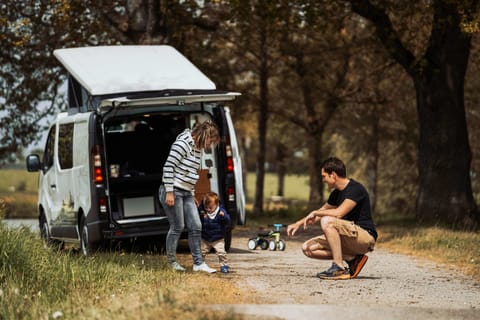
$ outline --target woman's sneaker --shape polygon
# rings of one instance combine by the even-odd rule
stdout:
[[[171,268],[172,266],[173,270],[183,272],[187,270],[177,262],[173,262],[172,264],[171,262]]]
[[[343,268],[339,266],[334,262],[333,262],[331,266],[328,270],[318,273],[317,276],[318,277],[322,279],[339,280],[351,279],[350,278],[350,273],[348,269]]]
[[[216,270],[209,267],[208,266],[204,261],[202,264],[198,265],[194,265],[193,267],[193,271],[200,271],[210,273],[215,273],[216,271]]]
[[[367,261],[368,260],[368,256],[364,255],[358,255],[353,259],[347,262],[347,263],[349,267],[351,278],[353,278],[357,277],[360,272]]]

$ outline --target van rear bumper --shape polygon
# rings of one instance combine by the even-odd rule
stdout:
[[[146,221],[145,219],[131,219],[119,220],[114,223],[111,223],[110,226],[115,226],[112,228],[104,229],[103,233],[104,239],[123,239],[137,237],[158,236],[167,234],[169,229],[169,225],[168,221],[166,217],[163,219],[155,219],[154,221],[150,220]]]

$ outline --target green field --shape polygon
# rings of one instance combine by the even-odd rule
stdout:
[[[30,173],[25,170],[15,169],[4,169],[0,171],[0,208],[0,212],[7,218],[31,218],[36,217],[37,189],[38,191],[38,173]]]
[[[306,175],[286,175],[284,185],[284,198],[294,200],[307,201],[309,196],[309,177]],[[278,180],[277,175],[271,173],[267,173],[265,177],[264,190],[264,198],[267,199],[272,196],[277,195],[278,184]],[[254,195],[255,191],[255,185],[256,173],[248,173],[247,180],[247,202],[253,202]]]

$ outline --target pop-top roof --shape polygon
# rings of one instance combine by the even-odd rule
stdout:
[[[170,90],[216,90],[215,84],[194,65],[173,47],[165,45],[139,45],[137,46],[103,46],[60,49],[54,51],[55,56],[75,79],[92,95],[104,95],[121,93]]]

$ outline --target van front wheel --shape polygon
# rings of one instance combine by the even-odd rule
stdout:
[[[53,241],[52,240],[50,236],[50,232],[46,218],[42,215],[40,219],[40,235],[42,239],[47,245],[51,245]]]

